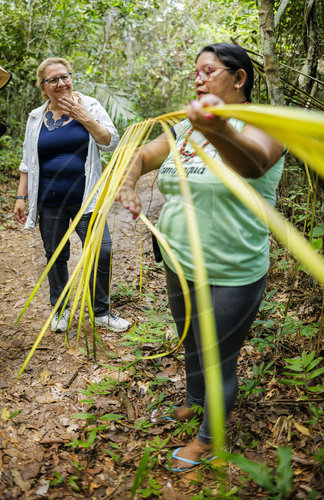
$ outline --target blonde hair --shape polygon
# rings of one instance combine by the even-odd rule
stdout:
[[[61,64],[65,66],[67,70],[67,71],[72,73],[72,69],[70,64],[66,59],[57,57],[51,57],[53,58],[48,58],[43,61],[39,66],[37,70],[37,79],[36,84],[42,93],[43,95],[43,91],[44,85],[43,80],[45,79],[45,75],[47,67],[54,64]]]

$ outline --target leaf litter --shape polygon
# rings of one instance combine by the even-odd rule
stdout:
[[[183,432],[175,432],[178,424],[153,425],[150,421],[151,410],[165,403],[182,404],[185,384],[182,350],[154,361],[144,360],[133,364],[138,356],[167,350],[174,340],[174,328],[164,305],[167,301],[165,279],[162,267],[155,264],[150,235],[141,228],[143,251],[143,294],[140,303],[138,295],[140,272],[139,243],[140,229],[121,208],[117,207],[113,239],[114,249],[112,291],[112,308],[121,316],[137,322],[138,326],[151,323],[152,309],[160,312],[165,335],[157,339],[149,325],[144,331],[142,341],[134,341],[131,336],[100,332],[107,356],[97,347],[97,360],[86,358],[84,341],[75,346],[76,320],[72,324],[71,347],[66,346],[63,335],[47,333],[21,378],[15,382],[15,377],[50,311],[47,282],[43,284],[20,324],[15,327],[15,321],[21,308],[35,285],[45,265],[45,258],[38,230],[31,233],[17,227],[11,216],[7,216],[5,229],[0,232],[1,275],[0,350],[0,498],[5,500],[18,499],[129,499],[137,471],[147,447],[167,440],[167,444],[151,454],[146,467],[152,467],[136,492],[137,498],[154,497],[171,500],[188,499],[197,495],[201,498],[216,497],[220,490],[213,470],[204,468],[177,475],[167,472],[167,450],[176,448],[192,438]],[[239,360],[239,376],[250,380],[257,375],[254,366],[275,360],[271,375],[260,376],[252,391],[239,397],[227,424],[227,441],[230,452],[241,453],[257,463],[266,462],[268,467],[275,466],[277,446],[292,446],[292,467],[294,478],[289,498],[309,498],[312,491],[321,492],[323,481],[319,462],[313,457],[322,446],[323,400],[319,394],[307,394],[300,388],[279,383],[284,358],[299,356],[306,345],[311,352],[312,341],[297,336],[278,345],[276,354],[267,345],[261,350],[249,341],[257,335],[254,330],[243,348]],[[242,470],[230,463],[227,467],[226,488],[241,498],[268,498],[268,494],[251,480],[242,487]],[[302,289],[300,282],[292,306],[305,325],[319,317],[312,297],[312,282],[305,277]],[[140,190],[148,217],[155,222],[163,200],[154,183],[154,177],[150,174],[141,181]],[[280,289],[276,301],[285,304],[289,293],[289,278],[282,269],[272,269],[267,290]],[[77,238],[73,235],[71,266],[75,265],[81,248]],[[273,318],[279,320],[278,310],[273,310]],[[114,227],[113,212],[108,226]],[[316,409],[312,414],[310,404]]]

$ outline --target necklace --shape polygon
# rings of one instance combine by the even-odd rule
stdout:
[[[184,140],[182,145],[179,150],[180,156],[181,154],[184,158],[184,162],[188,162],[190,158],[193,158],[196,154],[196,152],[191,152],[185,149],[186,146],[189,138],[191,134],[192,134],[194,129],[192,127]],[[209,144],[209,141],[207,140],[203,143],[202,148],[206,148],[204,147]]]
[[[53,117],[53,113],[52,111],[48,111],[45,113],[46,123],[47,127],[49,132],[53,131],[57,128],[58,128],[62,126],[64,122],[68,121],[70,117],[66,115],[63,114],[60,118],[55,121]]]

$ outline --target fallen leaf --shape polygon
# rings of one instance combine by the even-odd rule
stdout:
[[[42,496],[46,496],[50,485],[50,481],[48,480],[42,479],[40,482],[42,485],[35,491],[36,495]]]
[[[114,380],[116,380],[120,382],[127,382],[130,380],[130,376],[125,372],[114,371],[110,371],[107,375],[108,377]]]
[[[54,402],[55,400],[50,393],[45,393],[45,394],[35,397],[35,401],[40,404],[49,404]]]
[[[306,427],[302,425],[297,422],[294,422],[294,425],[297,430],[303,434],[309,436],[311,435],[309,429]]]
[[[50,380],[51,374],[50,376],[50,372],[46,369],[42,371],[40,375],[40,380],[42,384],[43,385],[47,385]]]
[[[4,422],[7,422],[9,420],[11,412],[10,414],[10,411],[6,408],[5,408],[2,410],[1,417]]]
[[[18,486],[24,491],[28,491],[31,487],[31,482],[29,481],[24,481],[20,473],[17,469],[12,469],[11,472],[15,482],[17,486]]]
[[[29,463],[23,466],[21,471],[21,475],[23,480],[26,481],[35,477],[38,475],[40,468],[40,463],[36,462],[32,463]]]

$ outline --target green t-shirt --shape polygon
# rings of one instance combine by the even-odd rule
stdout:
[[[196,154],[187,162],[183,163],[190,186],[201,238],[209,284],[227,286],[238,286],[253,283],[265,275],[269,266],[269,251],[268,230],[222,183],[208,168]],[[157,226],[169,243],[181,265],[188,280],[194,281],[194,267],[187,230],[185,212],[172,152],[168,156],[159,169],[158,178],[158,187],[166,199],[160,214]],[[283,170],[284,156],[282,156],[277,163],[258,179],[245,179],[268,201],[274,206],[276,199],[276,190]],[[177,150],[183,145],[184,138],[191,126],[189,120],[185,120],[175,126]],[[201,147],[206,140],[198,131],[194,131],[191,136],[193,141]],[[212,157],[222,161],[217,151],[210,143],[203,149]],[[245,124],[237,119],[230,119],[230,123],[236,130],[241,131]],[[174,268],[163,248],[160,246],[163,259],[170,268]],[[189,143],[184,148],[190,153],[194,151]]]

